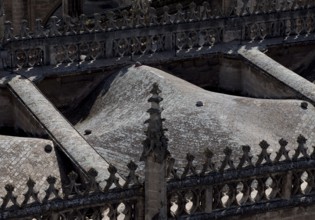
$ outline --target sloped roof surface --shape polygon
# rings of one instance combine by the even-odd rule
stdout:
[[[313,130],[315,125],[312,119],[315,117],[315,108],[309,104],[306,110],[301,108],[301,100],[271,100],[240,97],[216,93],[207,91],[160,70],[145,66],[137,67],[132,66],[121,71],[106,82],[95,97],[91,97],[88,115],[75,126],[82,133],[87,129],[91,129],[93,134],[85,136],[90,144],[109,162],[114,164],[121,170],[125,169],[126,163],[130,160],[139,161],[142,150],[141,141],[145,139],[144,132],[146,127],[143,123],[148,117],[147,110],[150,106],[147,100],[150,96],[149,92],[154,82],[158,83],[162,91],[161,96],[165,99],[161,104],[164,109],[162,116],[166,118],[165,127],[169,130],[167,134],[170,140],[169,148],[173,156],[178,159],[179,163],[183,162],[187,152],[195,154],[199,160],[203,160],[201,155],[207,147],[216,154],[215,160],[223,160],[223,150],[227,145],[234,150],[234,157],[238,159],[241,152],[241,145],[252,145],[252,153],[257,155],[260,151],[259,142],[264,139],[271,145],[270,152],[274,152],[279,148],[278,139],[285,138],[289,143],[288,148],[293,149],[297,147],[296,140],[299,134],[303,134],[308,140],[308,146],[312,146],[314,142]],[[195,106],[197,101],[202,101],[205,105],[201,107]]]
[[[57,188],[61,188],[60,177],[60,173],[58,161],[53,143],[48,140],[33,138],[27,138],[7,136],[0,135],[0,196],[4,196],[6,192],[4,188],[6,184],[13,184],[15,187],[14,195],[19,195],[19,199],[23,199],[23,195],[27,190],[27,186],[26,184],[29,178],[30,178],[36,182],[35,188],[39,193],[39,197],[42,199],[45,195],[45,191],[49,185],[46,180],[49,175],[56,177],[57,181],[55,185]],[[48,145],[51,147],[46,147]]]

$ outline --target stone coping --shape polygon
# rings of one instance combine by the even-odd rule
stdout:
[[[50,135],[51,138],[58,144],[61,149],[79,169],[86,172],[93,167],[98,173],[96,180],[101,183],[105,182],[105,180],[109,178],[110,174],[107,169],[109,165],[101,155],[96,152],[94,148],[89,145],[83,137],[77,131],[47,99],[43,95],[34,85],[30,80],[17,76],[8,82],[8,86],[22,101],[25,105],[40,122]]]

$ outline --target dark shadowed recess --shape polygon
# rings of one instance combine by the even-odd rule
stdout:
[[[315,81],[315,46],[306,43],[303,45],[285,45],[270,47],[268,50],[267,55],[284,66],[310,81],[313,82]]]
[[[29,134],[21,129],[12,127],[4,126],[2,127],[0,127],[0,134],[3,135],[13,136],[20,137],[33,137],[31,136],[33,135]]]

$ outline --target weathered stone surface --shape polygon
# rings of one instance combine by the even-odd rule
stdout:
[[[50,175],[57,178],[56,187],[61,189],[60,168],[54,146],[49,153],[44,150],[47,145],[53,146],[52,141],[42,139],[30,138],[26,138],[7,136],[0,135],[0,173],[1,171],[0,180],[0,195],[3,196],[6,194],[5,187],[6,184],[13,184],[15,187],[14,195],[19,195],[18,201],[21,202],[22,196],[27,190],[27,182],[29,178],[36,182],[35,188],[39,193],[39,198],[42,199],[45,195],[45,191],[49,185],[45,179]]]
[[[98,182],[102,182],[110,176],[107,170],[109,165],[100,154],[97,153],[85,140],[55,108],[42,94],[29,80],[16,76],[8,84],[11,88],[19,97],[27,107],[38,119],[45,128],[49,131],[51,138],[59,144],[61,149],[78,168],[86,172],[92,168],[93,168],[98,172],[98,176],[96,178]]]
[[[258,155],[261,150],[258,144],[264,138],[270,145],[267,152],[272,153],[271,158],[275,157],[275,151],[280,148],[278,141],[283,138],[289,141],[288,149],[297,148],[296,139],[300,133],[305,135],[308,140],[308,146],[312,146],[314,139],[313,131],[314,127],[311,119],[315,114],[315,108],[310,104],[308,110],[303,110],[300,106],[301,101],[293,100],[267,100],[239,97],[209,92],[171,75],[156,69],[145,66],[136,68],[132,66],[123,70],[110,78],[93,98],[94,102],[85,105],[88,115],[75,126],[82,134],[86,128],[93,130],[92,134],[87,137],[88,142],[106,159],[117,166],[118,170],[124,170],[125,165],[131,160],[138,161],[142,150],[141,141],[145,139],[143,132],[146,127],[142,124],[148,117],[146,111],[149,107],[146,101],[153,83],[157,82],[162,90],[161,96],[165,99],[160,103],[164,110],[161,117],[166,118],[165,127],[168,128],[169,150],[176,159],[180,167],[184,167],[186,152],[193,152],[197,161],[203,160],[202,154],[207,147],[216,153],[215,161],[223,160],[223,150],[227,145],[233,149],[233,158],[239,158],[242,153],[241,145],[251,145],[253,154]],[[203,100],[204,105],[201,109],[195,105],[198,100]],[[257,156],[252,161],[257,162]]]
[[[241,56],[247,61],[253,64],[257,68],[261,70],[272,77],[276,78],[280,82],[291,88],[301,94],[300,96],[309,100],[314,104],[315,102],[315,85],[309,81],[300,76],[278,63],[274,60],[255,48],[248,50],[243,47],[238,51]]]

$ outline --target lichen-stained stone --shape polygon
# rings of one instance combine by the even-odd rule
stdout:
[[[52,141],[43,139],[33,138],[27,138],[8,136],[0,135],[0,196],[4,196],[6,194],[5,185],[9,184],[13,184],[15,188],[14,194],[19,196],[18,199],[19,203],[25,197],[21,196],[27,191],[27,182],[30,178],[36,183],[35,190],[39,192],[39,198],[43,199],[45,195],[45,191],[49,185],[46,179],[49,175],[56,177],[56,188],[61,189],[60,169],[57,156],[55,151],[55,147]]]
[[[84,172],[88,172],[93,167],[98,173],[96,180],[101,183],[105,181],[110,175],[107,169],[109,165],[104,159],[83,137],[62,115],[52,104],[36,87],[32,82],[27,79],[17,76],[11,79],[8,83],[8,87],[16,93],[19,98],[29,110],[49,132],[51,138],[58,144],[60,148],[78,169],[80,169]]]
[[[86,115],[81,115],[81,121],[74,126],[83,134],[86,129],[90,129],[92,133],[86,137],[87,141],[105,158],[120,170],[124,170],[127,174],[126,165],[130,160],[139,161],[143,147],[141,143],[145,138],[144,132],[146,128],[145,122],[150,116],[146,112],[151,106],[147,101],[150,96],[149,92],[156,81],[162,91],[161,96],[165,99],[160,103],[164,110],[161,117],[166,118],[164,126],[169,131],[165,133],[169,139],[169,149],[172,155],[176,159],[177,167],[184,167],[186,154],[190,152],[196,156],[197,169],[201,169],[201,164],[204,160],[203,153],[207,147],[214,153],[214,161],[218,162],[224,159],[223,150],[227,147],[232,148],[232,158],[236,167],[242,154],[242,145],[250,145],[252,154],[259,155],[261,151],[259,144],[264,138],[270,145],[268,151],[274,159],[276,151],[281,147],[278,142],[282,137],[289,142],[287,148],[292,150],[298,146],[296,139],[301,133],[308,139],[306,146],[311,147],[314,143],[314,125],[315,109],[310,103],[307,109],[301,108],[301,100],[284,100],[258,99],[227,95],[208,91],[187,82],[160,70],[143,65],[139,67],[133,66],[123,69],[105,82],[97,92],[90,97],[89,102],[82,106],[82,110]],[[203,106],[196,106],[197,101],[203,101]],[[253,162],[257,162],[257,156],[253,157]],[[80,111],[75,114],[79,115]],[[139,164],[142,169],[143,165]]]

